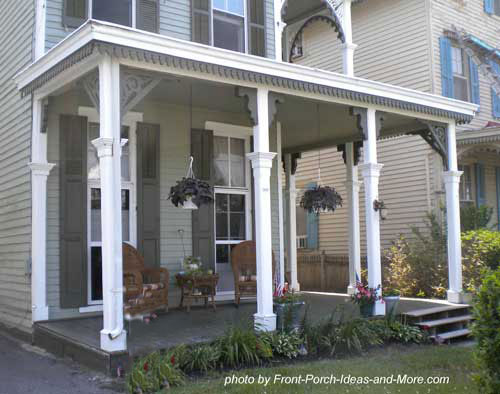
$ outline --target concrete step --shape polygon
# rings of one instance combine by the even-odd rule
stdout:
[[[429,315],[433,315],[447,312],[456,311],[466,311],[471,306],[467,304],[461,304],[459,305],[446,305],[435,307],[423,309],[416,310],[403,313],[403,315],[412,318],[418,318],[423,317]]]
[[[472,333],[469,329],[458,329],[460,330],[456,330],[443,333],[431,336],[430,335],[430,339],[434,340],[438,340],[445,341],[457,338],[468,336]]]
[[[468,322],[467,323],[473,319],[474,318],[470,315],[465,315],[461,316],[458,316],[449,318],[445,318],[441,319],[431,320],[415,323],[415,325],[422,327],[426,326],[430,328],[435,327],[442,326],[455,323],[464,322]]]

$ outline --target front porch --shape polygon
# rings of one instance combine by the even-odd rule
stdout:
[[[291,288],[297,289],[295,213],[297,194],[295,186],[296,161],[302,151],[335,146],[344,151],[348,191],[345,199],[349,209],[349,292],[354,290],[356,278],[360,278],[360,220],[366,221],[369,286],[376,288],[382,283],[380,240],[379,181],[383,165],[377,160],[377,140],[408,133],[421,135],[444,158],[448,224],[449,301],[459,303],[462,295],[458,178],[455,125],[471,121],[478,106],[380,83],[227,51],[91,20],[19,75],[18,84],[24,94],[33,94],[32,172],[33,176],[32,245],[33,322],[80,317],[85,313],[102,310],[103,320],[93,319],[87,347],[99,347],[106,354],[135,349],[134,334],[127,338],[123,309],[123,241],[132,244],[145,256],[146,264],[168,268],[172,279],[182,268],[182,259],[187,256],[201,256],[205,265],[221,275],[220,296],[231,299],[233,282],[230,266],[231,247],[244,240],[256,241],[256,272],[249,273],[257,277],[257,308],[252,303],[236,313],[253,315],[257,327],[274,331],[277,319],[273,312],[273,284],[272,263],[274,254],[281,284],[289,270]],[[195,156],[195,174],[215,186],[216,205],[192,212],[173,207],[166,197],[171,186],[185,175],[190,156]],[[360,218],[358,171],[362,174],[365,190],[365,218]],[[166,324],[159,342],[167,344],[180,334]],[[208,336],[219,334],[219,321],[213,328],[210,315],[205,323],[214,330]],[[384,303],[377,302],[375,314],[385,315]],[[235,320],[234,311],[229,313],[222,322]],[[194,338],[205,335],[190,332]]]
[[[167,349],[176,345],[209,342],[222,335],[228,327],[251,323],[256,306],[254,302],[243,302],[238,309],[231,303],[218,303],[216,313],[210,308],[206,309],[201,306],[194,307],[190,313],[175,308],[166,314],[160,314],[157,319],[148,324],[138,321],[132,321],[132,330],[128,332],[128,354],[104,354],[100,348],[100,337],[99,332],[103,324],[102,317],[91,317],[76,319],[39,322],[35,324],[34,343],[60,356],[70,357],[91,367],[115,373],[114,369],[138,357],[157,350]],[[341,294],[305,292],[303,298],[306,303],[311,321],[316,322],[328,316],[338,308],[343,308],[346,318],[359,317],[359,308],[351,302],[349,296]],[[444,301],[401,299],[396,313],[402,313],[449,304]]]

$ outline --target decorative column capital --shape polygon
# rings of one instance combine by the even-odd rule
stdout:
[[[113,155],[113,138],[107,138],[101,137],[103,138],[98,138],[92,141],[91,142],[97,150],[97,153],[99,158],[108,157],[112,157]]]
[[[460,182],[460,178],[463,173],[463,171],[448,171],[443,173],[443,177],[445,185],[446,184],[455,184],[453,183],[459,184]]]
[[[344,183],[347,189],[353,189],[357,192],[359,193],[362,182],[360,181],[349,180]]]
[[[383,164],[375,163],[367,163],[359,165],[359,166],[361,170],[364,177],[380,177],[380,174],[383,167]]]
[[[357,49],[358,45],[353,43],[343,43],[341,46],[342,49],[345,50],[353,51],[353,52]]]
[[[55,166],[55,164],[49,163],[42,163],[30,162],[28,165],[30,168],[33,175],[42,176],[43,176],[47,177]]]
[[[273,164],[273,160],[274,158],[277,154],[273,152],[253,152],[246,155],[248,159],[252,162],[252,167],[253,169],[262,168],[266,168],[271,169]]]

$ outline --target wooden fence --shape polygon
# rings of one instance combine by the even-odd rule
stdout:
[[[298,279],[301,290],[308,291],[318,291],[327,292],[346,293],[349,282],[349,260],[348,256],[336,255],[330,255],[323,252],[306,252],[304,253],[298,253],[297,260]],[[362,258],[362,266],[365,266],[366,258]]]

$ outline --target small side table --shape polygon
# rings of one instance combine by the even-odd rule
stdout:
[[[201,275],[185,274],[176,274],[176,281],[181,290],[181,295],[180,308],[184,308],[184,301],[186,301],[186,308],[189,313],[193,300],[203,299],[206,307],[208,307],[209,298],[211,298],[211,302],[214,312],[216,311],[215,297],[217,284],[219,279],[219,274],[214,274],[210,275],[206,274]]]

